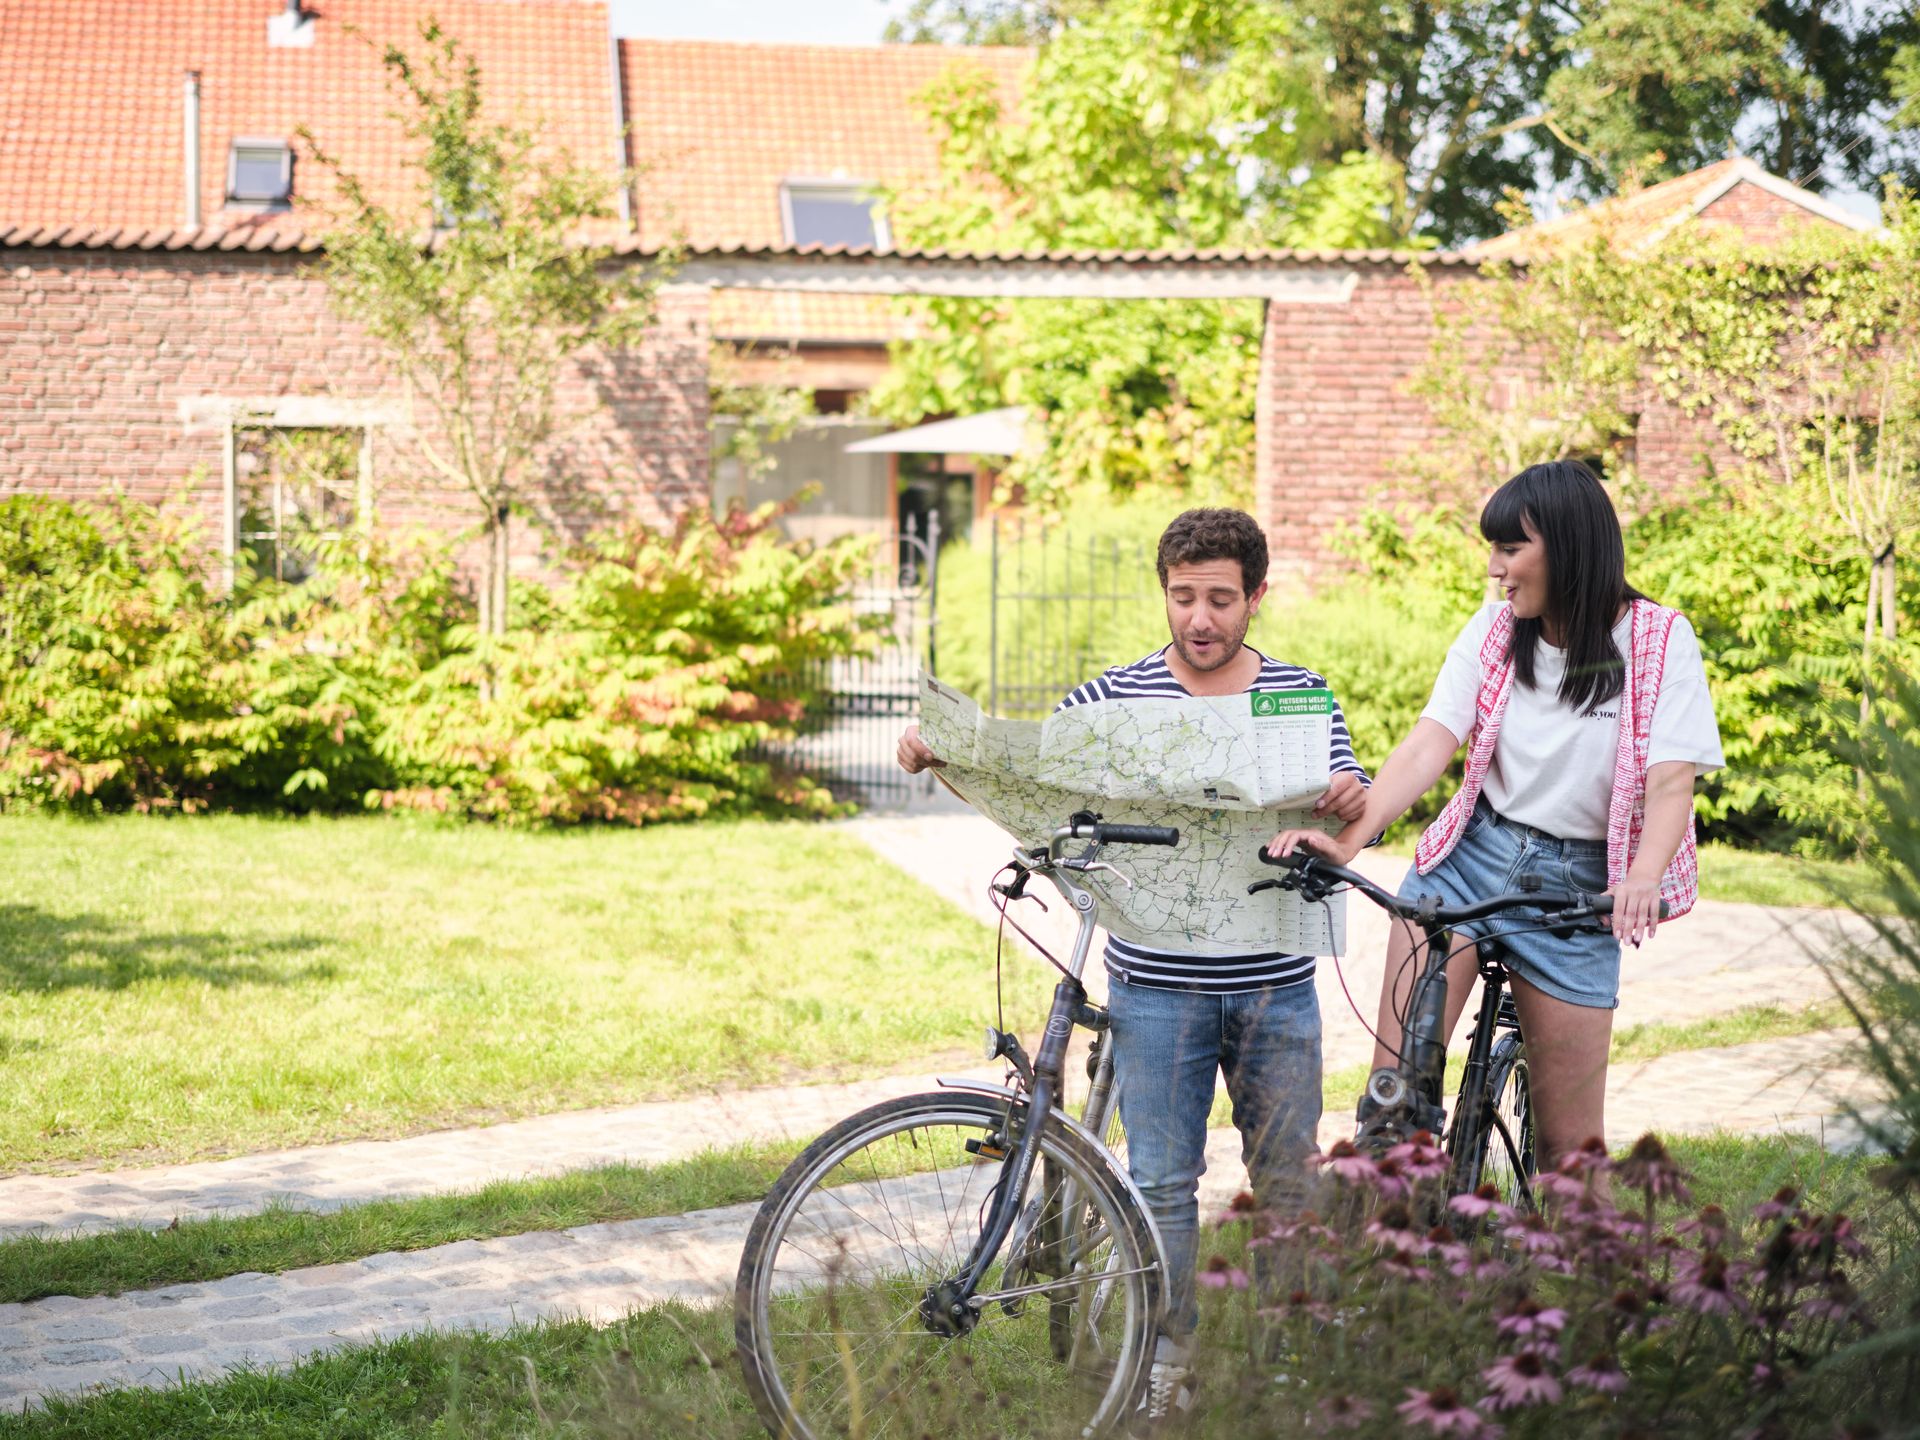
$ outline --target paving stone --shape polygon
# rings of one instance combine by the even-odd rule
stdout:
[[[275,1321],[253,1319],[242,1322],[228,1322],[204,1327],[202,1332],[210,1339],[224,1344],[241,1343],[261,1344],[277,1339],[281,1332],[279,1324]]]
[[[180,1306],[186,1298],[176,1290],[170,1289],[163,1291],[136,1293],[130,1297],[133,1305],[144,1309],[162,1309]]]
[[[33,1333],[21,1327],[11,1326],[0,1327],[0,1352],[16,1349],[34,1342],[35,1337]]]
[[[123,1358],[122,1352],[118,1347],[95,1343],[48,1346],[40,1352],[43,1358],[53,1366],[70,1366],[118,1361]]]
[[[46,1326],[43,1333],[48,1340],[66,1342],[119,1338],[125,1334],[124,1323],[101,1316],[55,1322]]]
[[[331,1290],[343,1282],[362,1280],[373,1271],[361,1261],[355,1260],[285,1272],[280,1278],[284,1285],[296,1289]],[[302,1303],[313,1303],[310,1296]]]
[[[157,1356],[205,1350],[208,1343],[204,1336],[177,1332],[159,1333],[132,1337],[132,1348],[142,1355]]]
[[[227,1320],[278,1314],[282,1307],[281,1302],[271,1295],[256,1294],[233,1299],[214,1302],[203,1307],[202,1313],[210,1319]]]

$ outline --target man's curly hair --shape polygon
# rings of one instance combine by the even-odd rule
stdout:
[[[1237,560],[1241,566],[1244,594],[1251,595],[1265,580],[1269,562],[1267,540],[1257,521],[1242,510],[1219,507],[1205,507],[1186,510],[1170,523],[1159,540],[1156,571],[1163,589],[1167,586],[1169,567],[1215,560]]]

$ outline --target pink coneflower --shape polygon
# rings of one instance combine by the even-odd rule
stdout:
[[[1683,1171],[1656,1135],[1648,1133],[1636,1142],[1625,1160],[1618,1163],[1616,1171],[1623,1183],[1649,1194],[1656,1199],[1672,1199],[1684,1202],[1691,1198]]]
[[[1564,1328],[1568,1315],[1564,1309],[1544,1307],[1530,1297],[1522,1300],[1498,1319],[1497,1328],[1501,1334],[1527,1339],[1554,1335]]]
[[[1425,1131],[1414,1139],[1395,1146],[1388,1150],[1385,1158],[1396,1163],[1407,1177],[1415,1181],[1444,1175],[1450,1165],[1444,1153],[1423,1138]]]
[[[1249,1241],[1249,1246],[1286,1242],[1322,1243],[1329,1245],[1337,1244],[1339,1237],[1313,1210],[1306,1210],[1293,1220],[1273,1223],[1266,1234]]]
[[[1754,1218],[1763,1222],[1771,1222],[1792,1214],[1798,1201],[1798,1192],[1794,1187],[1786,1186],[1779,1189],[1772,1198],[1753,1207],[1752,1212]]]
[[[1375,1161],[1370,1183],[1386,1198],[1398,1200],[1407,1198],[1411,1192],[1411,1180],[1401,1163],[1390,1156],[1384,1156]]]
[[[1835,1251],[1857,1258],[1865,1254],[1865,1246],[1853,1232],[1852,1221],[1845,1213],[1837,1213],[1808,1219],[1805,1228],[1792,1235],[1793,1243],[1801,1249]]]
[[[1675,1302],[1707,1315],[1728,1313],[1736,1308],[1737,1298],[1734,1289],[1734,1280],[1727,1258],[1718,1252],[1707,1252],[1671,1283],[1670,1292]]]
[[[1385,1251],[1380,1262],[1382,1270],[1404,1280],[1423,1282],[1431,1278],[1430,1273],[1418,1258],[1415,1252],[1400,1248],[1390,1248]]]
[[[1408,1399],[1395,1408],[1410,1423],[1424,1425],[1436,1433],[1474,1437],[1489,1436],[1499,1433],[1479,1413],[1467,1405],[1451,1386],[1438,1385],[1424,1392],[1410,1387],[1406,1391]]]
[[[1476,1220],[1491,1216],[1503,1223],[1512,1219],[1513,1210],[1499,1198],[1499,1192],[1493,1184],[1487,1182],[1471,1193],[1454,1196],[1449,1202],[1449,1209],[1468,1219]]]
[[[1317,1408],[1318,1419],[1315,1428],[1330,1430],[1355,1429],[1373,1416],[1375,1407],[1366,1400],[1357,1396],[1342,1394],[1322,1401]]]
[[[1731,1219],[1719,1205],[1709,1204],[1702,1208],[1696,1217],[1679,1222],[1674,1229],[1681,1234],[1698,1234],[1703,1244],[1715,1248],[1723,1246],[1731,1232]]]
[[[1365,1235],[1381,1246],[1412,1251],[1418,1254],[1426,1248],[1425,1240],[1415,1227],[1416,1223],[1409,1208],[1404,1204],[1396,1202],[1383,1206],[1365,1228]]]
[[[1617,1394],[1626,1390],[1629,1383],[1616,1358],[1610,1351],[1602,1351],[1591,1356],[1586,1363],[1566,1372],[1566,1378],[1569,1383],[1605,1394]]]
[[[1545,1355],[1539,1350],[1528,1348],[1498,1360],[1480,1373],[1490,1389],[1485,1403],[1489,1408],[1499,1410],[1558,1401],[1564,1394],[1560,1382],[1550,1371]]]
[[[1583,1176],[1596,1173],[1604,1173],[1614,1168],[1614,1163],[1608,1153],[1604,1141],[1598,1137],[1589,1137],[1580,1147],[1564,1155],[1557,1168],[1560,1173],[1572,1176]]]
[[[1373,1159],[1357,1151],[1349,1140],[1338,1140],[1324,1153],[1313,1158],[1314,1163],[1328,1169],[1337,1179],[1350,1184],[1369,1184],[1373,1177],[1375,1163]]]
[[[1249,1277],[1245,1271],[1232,1265],[1224,1256],[1215,1255],[1211,1257],[1195,1276],[1197,1284],[1210,1288],[1244,1290],[1249,1287]]]
[[[1448,1270],[1457,1277],[1478,1282],[1499,1279],[1510,1273],[1510,1267],[1501,1259],[1485,1256],[1477,1257],[1469,1252],[1448,1260]]]
[[[1255,1196],[1247,1191],[1240,1191],[1232,1198],[1227,1209],[1217,1216],[1215,1223],[1222,1226],[1252,1220],[1261,1209]]]
[[[1536,1213],[1523,1216],[1517,1224],[1508,1226],[1503,1233],[1504,1239],[1510,1244],[1536,1257],[1558,1254],[1562,1246],[1562,1238],[1554,1231],[1543,1217]]]
[[[1262,1316],[1272,1319],[1303,1317],[1322,1324],[1331,1323],[1334,1317],[1334,1310],[1331,1303],[1317,1298],[1305,1290],[1294,1290],[1287,1298],[1283,1306],[1265,1307],[1259,1312]]]
[[[1590,1194],[1588,1182],[1579,1176],[1556,1171],[1534,1178],[1533,1189],[1536,1195],[1563,1206],[1577,1205]]]

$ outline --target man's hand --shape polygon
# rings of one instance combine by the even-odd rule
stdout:
[[[918,774],[929,768],[939,768],[944,766],[945,762],[937,758],[921,738],[917,726],[909,726],[899,740],[896,752],[897,762],[908,774]]]
[[[1348,825],[1361,818],[1365,811],[1367,800],[1367,790],[1358,776],[1349,770],[1332,774],[1329,786],[1313,805],[1312,813],[1317,819],[1331,815]]]

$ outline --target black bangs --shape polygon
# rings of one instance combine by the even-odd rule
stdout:
[[[1529,504],[1531,486],[1524,483],[1527,471],[1498,488],[1486,503],[1480,516],[1479,527],[1484,539],[1493,544],[1521,544],[1528,539],[1525,522],[1533,519],[1533,506]]]

